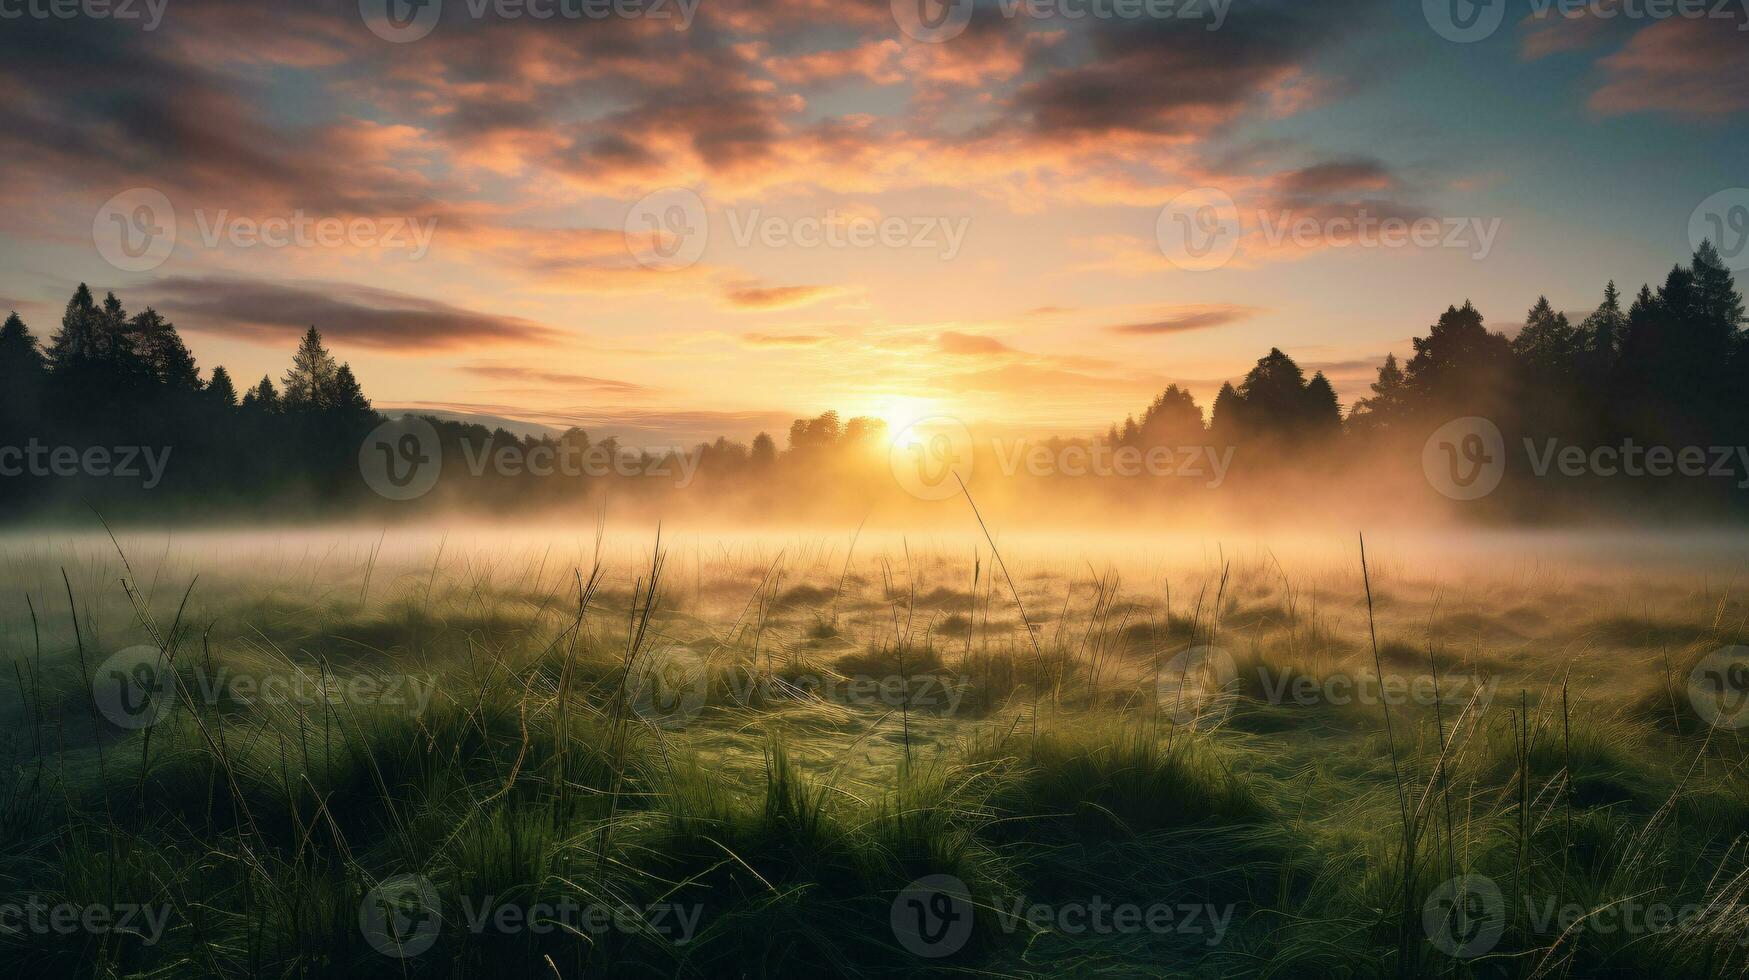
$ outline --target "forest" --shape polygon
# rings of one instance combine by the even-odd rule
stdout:
[[[1539,296],[1513,333],[1491,328],[1471,302],[1448,306],[1414,341],[1406,360],[1387,354],[1367,395],[1345,408],[1321,371],[1308,378],[1290,355],[1273,348],[1238,382],[1223,385],[1207,412],[1177,383],[1102,435],[1042,440],[1049,446],[1231,447],[1237,451],[1232,487],[1259,486],[1287,466],[1337,482],[1415,466],[1429,434],[1453,419],[1480,417],[1498,426],[1508,446],[1558,439],[1561,445],[1729,449],[1749,430],[1749,345],[1743,296],[1714,246],[1704,241],[1686,265],[1676,264],[1656,288],[1647,283],[1627,302],[1612,280],[1589,315],[1573,316]],[[382,503],[360,478],[360,444],[382,420],[348,364],[337,360],[311,324],[279,381],[266,375],[241,390],[223,365],[204,373],[173,324],[152,307],[130,316],[114,292],[100,302],[81,283],[45,344],[14,312],[0,329],[0,448],[0,499],[13,517],[98,507],[123,516],[136,512],[325,514]],[[686,485],[646,479],[629,490],[646,496],[699,486],[767,490],[802,483],[864,489],[889,436],[884,421],[829,412],[793,422],[783,448],[766,432],[745,444],[725,437],[693,447],[625,447],[574,428],[559,434],[526,435],[427,416],[442,445],[443,504],[567,505],[637,475],[686,472]],[[1678,501],[1708,515],[1745,509],[1737,481],[1661,479],[1609,482],[1525,472],[1513,471],[1492,512],[1533,517],[1559,508],[1562,497],[1607,498],[1630,510]],[[163,466],[149,480],[118,480],[29,464],[59,447],[135,447]],[[585,454],[604,463],[587,471],[507,472],[467,466],[503,450]],[[1221,492],[1179,481],[1165,487],[1122,485],[1123,494]]]

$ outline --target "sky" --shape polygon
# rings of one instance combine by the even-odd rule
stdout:
[[[830,409],[904,424],[929,415],[1038,433],[1099,432],[1177,382],[1206,406],[1273,346],[1329,377],[1346,406],[1450,304],[1473,300],[1494,328],[1511,333],[1538,296],[1582,316],[1612,278],[1629,294],[1687,257],[1709,227],[1734,266],[1749,266],[1749,0],[1491,0],[880,0],[0,0],[0,300],[46,342],[77,283],[116,292],[131,312],[150,304],[178,325],[205,371],[223,363],[240,384],[283,373],[300,334],[314,324],[382,410],[412,408],[591,431],[647,444],[748,437]]]

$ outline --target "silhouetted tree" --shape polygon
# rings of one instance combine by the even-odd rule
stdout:
[[[334,359],[323,344],[319,331],[312,325],[304,336],[294,356],[292,365],[283,378],[283,403],[286,411],[318,410],[334,404],[335,384],[338,368]]]
[[[1351,408],[1349,418],[1350,424],[1360,430],[1375,433],[1390,431],[1402,425],[1408,412],[1410,394],[1405,377],[1394,354],[1387,354],[1385,362],[1379,367],[1377,380],[1369,387],[1373,394],[1370,398],[1358,399]]]
[[[196,362],[171,323],[165,320],[153,309],[149,307],[129,323],[130,342],[155,380],[173,391],[192,392],[201,388]]]
[[[231,378],[226,368],[221,365],[214,368],[211,377],[204,390],[210,402],[222,408],[231,408],[237,405],[237,395]]]
[[[1461,307],[1449,307],[1430,329],[1427,337],[1413,339],[1414,354],[1405,366],[1405,384],[1415,412],[1448,416],[1458,414],[1495,415],[1503,405],[1512,362],[1510,343],[1503,334],[1486,330],[1481,313],[1468,301]]]
[[[274,387],[270,378],[264,375],[259,384],[246,393],[242,402],[242,407],[260,414],[277,414],[281,409],[280,395]]]
[[[774,463],[776,456],[775,442],[768,433],[760,432],[755,436],[750,449],[750,461],[754,466],[767,467]]]
[[[12,312],[0,327],[0,440],[15,442],[22,436],[36,431],[40,416],[40,406],[46,379],[46,361],[36,341],[16,312]]]

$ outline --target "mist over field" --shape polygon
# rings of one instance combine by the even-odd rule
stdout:
[[[1749,3],[1672,0],[0,0],[0,976],[78,980],[1080,978],[1431,980],[1749,979],[1749,192]]]

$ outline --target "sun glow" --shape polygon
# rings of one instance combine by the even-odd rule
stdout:
[[[886,423],[889,442],[910,426],[918,421],[945,414],[944,408],[936,400],[914,396],[891,396],[877,402],[875,408],[868,413]]]

